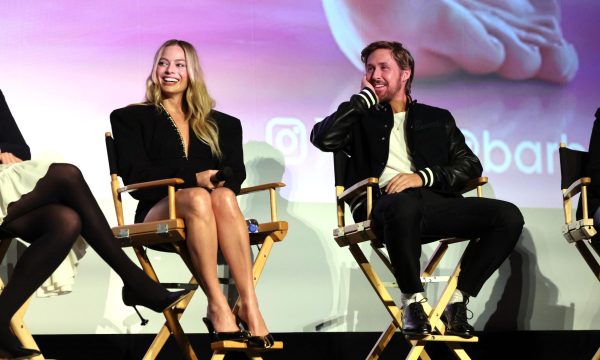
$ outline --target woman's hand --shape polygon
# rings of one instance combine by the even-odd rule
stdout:
[[[219,170],[206,170],[195,174],[197,175],[196,176],[197,185],[201,187],[205,188],[209,190],[212,190],[216,188],[221,187],[224,185],[225,181],[221,181],[217,183],[212,182],[211,179],[218,171]]]
[[[4,153],[0,153],[0,163],[5,164],[18,163],[23,161],[23,160],[15,156],[11,153],[7,152],[2,152]]]

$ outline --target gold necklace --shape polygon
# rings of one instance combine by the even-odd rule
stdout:
[[[183,138],[180,131],[175,122],[168,111],[166,109],[162,103],[160,103],[160,108],[164,111],[178,135],[180,139],[180,141],[184,155],[184,158],[188,159],[188,155]]]

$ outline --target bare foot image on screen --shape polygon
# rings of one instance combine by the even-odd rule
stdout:
[[[556,83],[567,83],[575,76],[579,64],[576,50],[563,36],[560,26],[560,8],[555,0],[491,0],[397,1],[325,0],[323,4],[331,30],[339,47],[353,64],[361,70],[360,51],[365,45],[373,41],[382,39],[399,41],[409,48],[419,65],[415,70],[422,77],[436,77],[454,73],[461,70],[473,74],[495,74],[508,79],[519,80],[535,78]]]

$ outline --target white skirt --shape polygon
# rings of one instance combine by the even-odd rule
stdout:
[[[32,191],[39,180],[46,175],[51,162],[36,160],[32,160],[13,164],[0,164],[0,225],[6,216],[8,206],[12,203],[19,200],[22,196]],[[46,297],[71,293],[79,261],[85,253],[87,245],[81,235],[77,240],[66,258],[37,291],[37,297]]]

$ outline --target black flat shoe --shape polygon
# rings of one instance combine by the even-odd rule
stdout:
[[[467,312],[469,311],[466,306],[469,300],[466,301],[449,304],[446,307],[443,314],[443,319],[446,323],[446,334],[450,335],[454,335],[466,338],[474,337],[475,329],[468,322],[468,316]]]
[[[272,347],[274,345],[275,341],[271,333],[266,334],[268,335],[262,336],[249,336],[247,344],[249,348],[250,347],[264,349],[268,349]]]
[[[245,330],[241,330],[230,332],[216,332],[212,323],[207,317],[202,319],[208,330],[211,342],[216,342],[229,340],[232,341],[244,342],[248,341],[249,337],[249,333]]]
[[[431,334],[431,327],[430,323],[421,303],[417,302],[413,302],[404,307],[402,317],[402,333],[407,336],[423,336]]]
[[[184,298],[192,290],[184,290],[173,292],[168,292],[168,295],[162,299],[147,298],[143,299],[136,293],[124,286],[122,289],[122,299],[124,304],[128,306],[132,306],[140,318],[142,325],[146,325],[149,321],[143,318],[136,306],[139,305],[146,307],[156,312],[162,312],[174,306]]]

